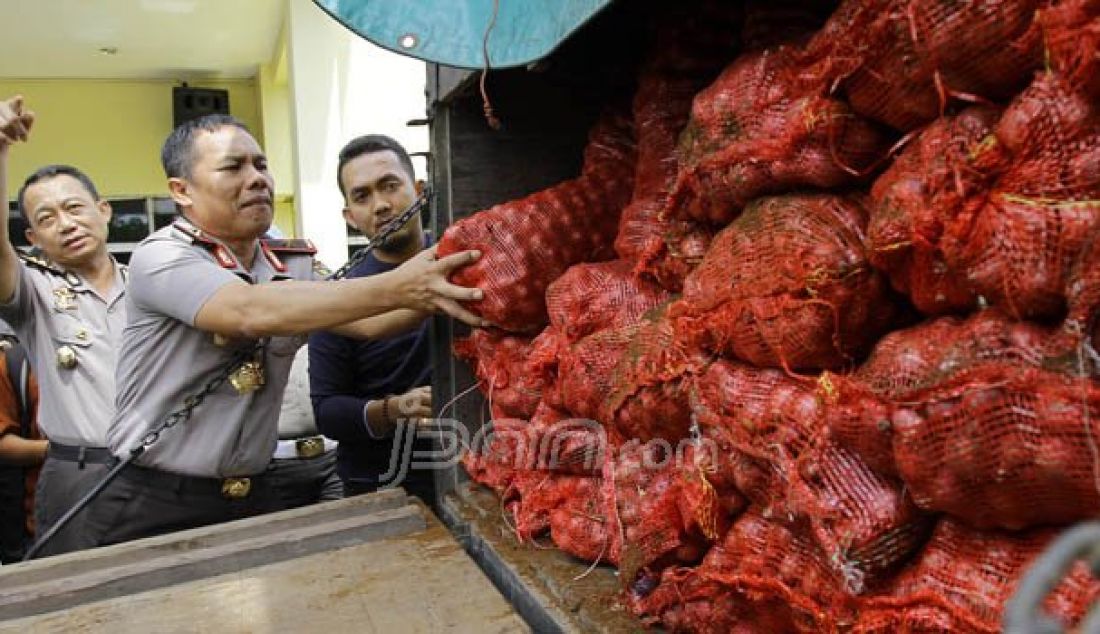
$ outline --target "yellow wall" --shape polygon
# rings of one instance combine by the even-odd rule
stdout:
[[[286,32],[285,25],[277,41],[275,54],[270,62],[261,66],[256,78],[265,143],[264,147],[276,185],[275,225],[288,237],[302,235],[296,217],[294,190],[297,180],[291,136],[290,92],[288,87]]]
[[[172,88],[176,81],[69,80],[0,80],[0,98],[21,93],[37,117],[30,141],[13,148],[9,176],[13,195],[26,175],[41,165],[52,163],[70,163],[88,172],[103,196],[144,195],[163,195],[167,192],[159,158],[160,147],[172,128]],[[192,87],[228,89],[231,113],[246,124],[263,144],[263,131],[256,80],[189,82]]]

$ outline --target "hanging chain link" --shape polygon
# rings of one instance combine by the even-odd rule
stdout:
[[[267,339],[258,339],[250,345],[240,347],[233,355],[227,364],[196,393],[184,399],[182,407],[168,414],[163,422],[144,436],[138,446],[131,450],[132,457],[140,455],[150,446],[157,442],[163,432],[191,418],[195,409],[209,396],[221,387],[230,377],[240,365],[258,357],[262,352]],[[373,239],[369,239],[367,244],[353,255],[348,261],[335,272],[328,276],[327,280],[342,280],[352,268],[362,262],[370,253],[403,227],[418,213],[424,210],[430,202],[432,194],[430,188],[425,188],[410,207],[384,226]]]

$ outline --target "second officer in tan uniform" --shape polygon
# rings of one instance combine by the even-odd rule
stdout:
[[[125,268],[112,258],[107,249],[108,223],[112,213],[108,203],[101,200],[91,180],[77,168],[56,165],[41,168],[27,178],[18,195],[19,207],[28,224],[27,237],[44,257],[30,257],[17,252],[8,237],[7,174],[9,151],[14,142],[27,140],[34,118],[18,97],[0,102],[0,317],[11,325],[26,348],[40,386],[39,426],[50,443],[36,488],[35,519],[41,535],[104,476],[111,456],[105,448],[107,427],[114,414],[114,378],[116,353],[125,321]],[[44,554],[58,554],[94,545],[82,524],[88,513],[81,513],[40,552]]]
[[[171,193],[182,212],[182,220],[153,234],[138,247],[131,258],[127,325],[123,333],[118,365],[116,413],[108,434],[108,446],[117,457],[127,456],[161,421],[232,361],[235,348],[258,340],[263,344],[253,356],[235,367],[229,381],[207,396],[190,419],[165,432],[92,503],[89,524],[102,545],[276,510],[280,506],[263,476],[276,445],[278,412],[294,353],[311,330],[327,329],[358,337],[380,337],[416,326],[426,313],[444,312],[476,326],[483,322],[458,303],[481,298],[481,290],[450,285],[446,275],[477,257],[476,252],[463,252],[435,260],[434,251],[425,251],[394,271],[373,277],[335,282],[315,281],[312,247],[293,241],[260,241],[272,222],[273,182],[262,150],[244,126],[230,116],[212,115],[183,124],[167,140],[161,154]]]

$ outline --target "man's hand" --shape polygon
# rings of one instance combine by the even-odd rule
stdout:
[[[0,151],[5,151],[14,143],[27,140],[35,118],[34,113],[24,109],[23,97],[19,95],[0,102]]]
[[[431,386],[420,386],[413,389],[403,394],[391,397],[390,415],[396,418],[413,419],[429,418],[433,416]]]
[[[461,306],[460,302],[476,301],[482,299],[483,293],[480,289],[458,286],[448,282],[447,278],[455,270],[476,261],[480,256],[479,251],[465,251],[452,254],[436,260],[436,246],[421,252],[393,271],[398,281],[396,286],[399,294],[399,302],[402,307],[426,313],[444,313],[475,327],[488,327],[490,323]]]

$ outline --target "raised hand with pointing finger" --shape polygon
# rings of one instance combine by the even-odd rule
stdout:
[[[6,151],[9,146],[19,141],[27,141],[35,116],[33,112],[24,109],[23,97],[18,95],[0,102],[0,151]]]

